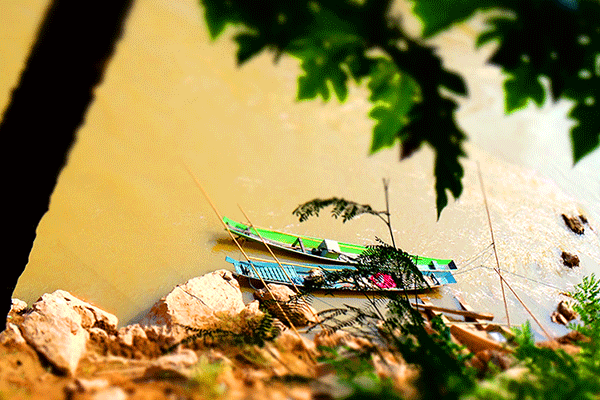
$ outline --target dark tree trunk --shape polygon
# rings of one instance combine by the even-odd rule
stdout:
[[[133,0],[98,1],[72,0],[54,0],[47,11],[17,88],[13,91],[11,101],[0,124],[0,138],[5,141],[5,174],[6,183],[4,195],[9,204],[4,210],[6,216],[5,263],[4,270],[7,275],[1,288],[0,299],[0,331],[5,329],[6,317],[11,305],[11,297],[18,280],[28,261],[38,223],[48,209],[49,200],[78,128],[82,124],[87,109],[93,97],[93,89],[101,81],[107,62],[113,53],[116,41],[120,37],[126,16]]]

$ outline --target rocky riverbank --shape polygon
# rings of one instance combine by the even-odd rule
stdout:
[[[228,398],[277,398],[284,395],[288,398],[305,399],[332,392],[323,381],[312,380],[318,375],[326,375],[328,371],[320,371],[316,361],[318,344],[345,341],[352,346],[360,346],[360,341],[339,336],[310,340],[298,335],[281,321],[270,319],[266,325],[257,300],[244,304],[239,284],[228,270],[219,270],[191,280],[177,287],[158,301],[139,323],[118,328],[118,320],[115,316],[62,290],[44,295],[30,307],[20,300],[14,299],[6,330],[0,334],[0,399],[134,399],[213,398],[224,394]],[[309,323],[314,320],[315,311],[306,305],[295,316],[295,323]],[[288,287],[274,285],[269,293],[280,299],[289,297]],[[266,293],[257,293],[257,297],[265,299]],[[276,335],[276,339],[265,344],[263,339],[272,339]]]
[[[408,399],[419,397],[415,382],[419,375],[419,368],[404,361],[400,356],[363,339],[339,332],[328,334],[322,331],[309,340],[290,325],[301,326],[318,323],[315,310],[307,304],[297,305],[282,315],[281,305],[289,301],[293,292],[285,286],[271,285],[269,290],[256,291],[254,301],[245,305],[239,284],[230,271],[219,270],[180,284],[158,301],[140,322],[119,328],[117,317],[62,290],[44,295],[30,307],[20,300],[14,299],[6,330],[0,334],[0,399],[196,399],[217,398],[240,399],[332,399],[348,390],[339,380],[339,372],[329,363],[316,362],[322,354],[322,347],[359,350],[369,349],[369,362],[377,376],[389,378],[395,392]],[[508,351],[492,351],[486,350],[473,353],[471,365],[484,372],[492,364],[503,371],[515,364]],[[356,353],[349,352],[344,363],[356,363]],[[568,344],[561,344],[568,351],[576,353],[578,349]]]

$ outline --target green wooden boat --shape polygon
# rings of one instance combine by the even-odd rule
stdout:
[[[340,242],[334,240],[324,239],[307,236],[289,234],[268,229],[251,227],[245,224],[237,222],[227,217],[223,217],[224,222],[232,233],[250,240],[260,242],[264,241],[270,246],[288,251],[302,256],[306,256],[324,261],[345,264],[352,264],[356,262],[356,258],[368,248],[365,246]],[[415,263],[419,268],[423,267],[427,267],[431,269],[439,269],[445,267],[449,269],[455,269],[457,268],[453,260],[447,259],[439,259],[417,256],[413,256]]]

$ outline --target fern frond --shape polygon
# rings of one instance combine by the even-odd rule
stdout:
[[[335,218],[342,217],[343,223],[360,215],[365,214],[378,215],[387,214],[383,211],[377,211],[367,204],[361,204],[341,198],[334,197],[327,199],[315,199],[300,205],[293,211],[293,215],[299,216],[299,222],[303,222],[312,216],[319,216],[319,212],[326,207],[333,206],[332,215]]]

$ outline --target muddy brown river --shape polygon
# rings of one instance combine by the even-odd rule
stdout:
[[[563,332],[548,317],[565,291],[592,271],[600,275],[600,151],[571,168],[567,101],[537,109],[532,106],[508,117],[503,116],[502,75],[497,68],[483,65],[491,47],[476,52],[472,41],[479,24],[463,25],[435,40],[449,67],[465,73],[470,94],[458,111],[459,122],[468,135],[463,196],[448,206],[436,222],[432,151],[426,147],[409,159],[398,163],[398,148],[368,156],[373,121],[369,119],[366,87],[353,87],[346,103],[295,102],[298,61],[283,57],[276,66],[266,53],[237,69],[235,61],[235,47],[227,34],[213,44],[209,41],[197,0],[136,0],[124,33],[99,87],[53,195],[48,213],[42,218],[29,262],[13,294],[31,304],[43,293],[63,288],[116,314],[123,325],[134,321],[175,285],[212,270],[230,267],[225,256],[242,258],[183,165],[194,172],[222,214],[243,221],[242,207],[256,226],[364,244],[374,243],[376,237],[390,241],[386,226],[376,217],[364,216],[345,224],[326,215],[301,224],[291,213],[297,205],[316,197],[340,196],[383,209],[385,204],[381,179],[390,178],[390,204],[397,245],[410,253],[455,260],[459,267],[456,284],[440,291],[440,298],[457,291],[476,309],[494,312],[498,321],[506,321],[498,278],[491,269],[495,264],[476,164],[480,163],[490,206],[500,264],[513,288],[553,333]],[[4,109],[15,86],[48,0],[0,0],[0,53],[3,57],[0,78],[0,109]],[[590,224],[581,237],[566,229],[560,214],[587,215]],[[513,295],[507,296],[512,323],[522,323],[529,317]],[[571,270],[562,265],[560,254],[564,250],[580,255],[581,267]],[[329,298],[316,301],[317,308],[360,300]],[[257,246],[247,247],[252,254],[265,257],[269,254]]]

